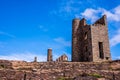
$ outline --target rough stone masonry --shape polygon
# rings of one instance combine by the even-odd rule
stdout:
[[[102,62],[55,62],[57,61],[51,62],[32,62],[18,61],[14,61],[0,60],[0,80],[116,80],[120,80],[120,60],[116,61]],[[92,79],[91,78],[92,76]]]
[[[89,25],[87,24],[85,18],[81,19],[82,20],[78,19],[73,19],[72,24],[72,61],[75,62],[98,62],[111,60],[110,50],[109,45],[108,30],[106,18],[106,15],[103,15],[102,18],[101,18],[94,23],[95,24]]]

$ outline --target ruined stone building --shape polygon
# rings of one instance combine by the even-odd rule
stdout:
[[[47,62],[49,62],[53,61],[52,50],[50,47],[47,51]],[[68,61],[68,59],[67,55],[64,54],[62,55],[58,58],[55,60],[58,62],[64,62]]]
[[[81,19],[73,19],[72,24],[72,61],[75,62],[84,62],[86,61],[91,62],[95,62],[102,61],[111,60],[111,58],[109,44],[108,32],[108,28],[106,19],[106,15],[103,16],[93,24],[91,25],[89,25],[87,24],[85,19],[84,18],[80,20]]]
[[[64,54],[55,60],[58,62],[67,62],[68,61],[68,57]]]
[[[47,61],[53,61],[52,56],[52,49],[50,47],[47,52]]]

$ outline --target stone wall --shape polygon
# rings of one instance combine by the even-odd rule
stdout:
[[[110,50],[109,45],[108,30],[107,24],[106,21],[106,16],[104,16],[101,18],[97,21],[96,21],[94,25],[91,25],[91,29],[92,41],[92,46],[93,48],[92,49],[94,57],[93,55],[93,61],[100,61],[111,60]],[[99,45],[99,42],[103,43],[102,44],[103,49],[102,51],[103,55],[102,53],[103,58],[100,58],[100,52],[99,47],[100,49]]]
[[[77,56],[81,54],[79,52],[79,48],[78,35],[80,33],[77,33],[79,25],[80,25],[80,20],[78,19],[73,19],[72,24],[72,61],[77,62],[79,62],[80,56]]]
[[[12,68],[15,69],[28,68],[32,69],[36,68],[34,69],[48,70],[48,69],[51,70],[64,70],[65,69],[70,70],[74,69],[72,70],[76,69],[80,69],[79,70],[83,69],[87,69],[102,70],[109,70],[110,68],[114,69],[112,68],[120,68],[119,65],[120,67],[120,61],[118,61],[120,60],[116,61],[102,62],[54,62],[56,61],[52,62],[32,62],[18,61],[11,61],[12,65]]]
[[[11,69],[12,67],[12,63],[10,61],[6,60],[0,60],[0,70],[2,68]]]
[[[58,71],[57,72],[53,71],[54,72],[41,73],[29,72],[14,70],[0,70],[0,80],[57,80],[62,77],[67,78],[71,78],[73,80],[74,80],[73,78],[78,78],[76,77],[80,76],[80,78],[84,76],[85,77],[87,77],[87,75],[91,75],[91,76],[95,74],[98,74],[104,78],[106,79],[104,80],[113,80],[114,77],[116,79],[114,80],[119,80],[120,78],[120,71],[108,71],[102,70],[104,71],[96,70],[73,70],[75,71],[71,70],[72,71],[68,70]]]
[[[68,59],[67,55],[64,54],[62,55],[55,60],[58,62],[67,62],[68,60]]]
[[[116,78],[116,80],[119,80],[120,78],[120,62],[119,60],[117,61],[113,61],[100,63],[96,62],[33,62],[17,61],[9,61],[12,63],[11,67],[13,68],[6,68],[8,69],[1,68],[0,71],[0,79],[3,80],[59,80],[59,78],[71,78],[73,80],[77,80],[75,79],[81,80],[77,78],[79,78],[83,79],[81,77],[85,76],[85,77],[89,78],[89,75],[90,76],[94,77],[96,74],[101,76],[103,78],[110,80],[112,80],[112,78]],[[2,62],[1,60],[0,62]]]
[[[15,69],[24,68],[33,68],[46,70],[50,69],[54,70],[54,69],[58,70],[56,69],[60,70],[67,69],[69,70],[74,69],[88,69],[103,70],[108,70],[108,69],[110,65],[109,63],[94,63],[90,62],[92,63],[86,62],[87,63],[83,62],[84,63],[80,62],[39,62],[41,63],[37,62],[39,63],[35,62],[12,62],[13,67],[12,65],[12,67]]]

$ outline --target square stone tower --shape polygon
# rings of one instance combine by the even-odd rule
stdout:
[[[106,20],[106,15],[103,15],[102,18],[101,18],[94,23],[95,24],[90,25],[86,24],[86,20],[84,18],[80,20],[81,19],[73,19],[72,24],[72,61],[75,62],[98,62],[102,61],[111,60],[111,56],[110,52],[109,43],[108,32],[108,28]]]

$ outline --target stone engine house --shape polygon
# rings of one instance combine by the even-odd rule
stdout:
[[[64,54],[62,55],[58,58],[55,60],[58,62],[67,62],[68,60],[68,59],[67,55]]]
[[[108,28],[106,19],[106,15],[103,15],[102,18],[101,18],[94,23],[95,24],[89,25],[87,24],[85,18],[81,19],[82,20],[78,19],[73,19],[72,24],[72,61],[75,62],[97,62],[102,61],[111,60],[111,57],[109,45],[108,30]]]

